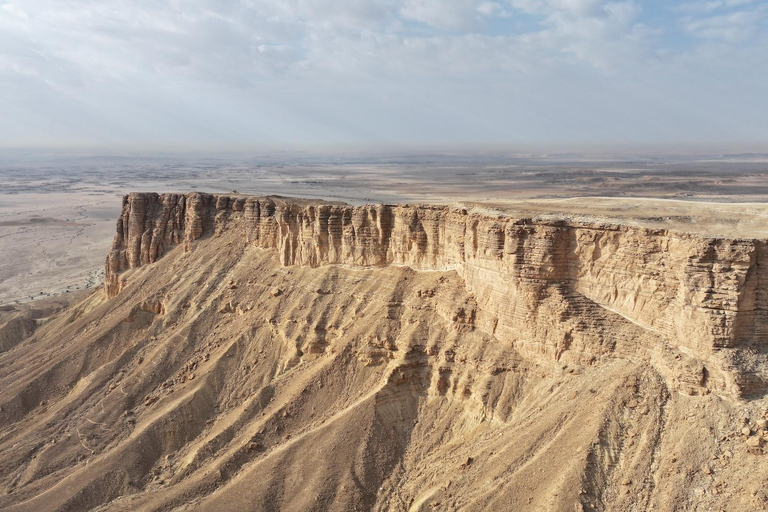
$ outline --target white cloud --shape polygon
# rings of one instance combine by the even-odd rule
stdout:
[[[599,13],[605,2],[601,0],[510,0],[510,4],[517,8],[528,12],[549,15],[559,11],[566,12],[576,16],[591,16]]]
[[[727,136],[768,137],[761,88],[765,81],[756,70],[765,69],[766,36],[757,29],[766,24],[763,3],[744,0],[714,0],[663,11],[667,23],[654,27],[643,14],[641,2],[594,0],[231,0],[117,0],[108,3],[85,0],[29,0],[23,3],[4,3],[0,12],[0,77],[0,139],[6,144],[49,140],[78,133],[82,140],[171,141],[234,141],[238,143],[328,141],[524,139],[606,137],[598,128],[586,132],[577,125],[598,126],[620,112],[635,124],[606,136],[654,139],[652,98],[676,98],[680,103],[679,120],[667,123],[685,133],[703,133],[701,102],[718,97],[708,80],[727,67],[729,72],[717,83],[752,84],[741,100],[753,104],[748,110],[735,101],[728,107],[739,127]],[[696,89],[680,96],[681,84],[696,80]],[[567,97],[592,109],[562,102]]]
[[[27,18],[28,16],[26,12],[22,9],[16,6],[12,3],[6,3],[1,6],[2,10],[12,14],[21,18]]]
[[[632,1],[573,0],[512,0],[511,5],[527,13],[541,15],[547,28],[537,35],[540,45],[573,57],[605,71],[615,71],[622,68],[622,62],[633,61],[637,62],[649,57],[653,47],[655,31],[639,22],[641,7]]]
[[[477,4],[476,9],[478,12],[485,16],[494,16],[499,14],[504,11],[503,7],[497,2],[483,1]]]
[[[719,10],[736,7],[736,8],[746,6],[755,2],[757,0],[700,0],[698,1],[682,3],[674,8],[680,12],[699,13],[708,13]]]
[[[762,31],[768,22],[768,6],[762,5],[760,6],[713,15],[697,16],[699,17],[689,16],[683,18],[682,25],[685,30],[696,37],[734,42],[750,41],[761,29]]]
[[[488,2],[478,2],[474,0],[404,0],[400,13],[404,18],[422,22],[440,29],[457,31],[471,29],[477,27],[483,10],[488,10]]]

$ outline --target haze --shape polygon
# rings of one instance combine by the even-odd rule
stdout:
[[[767,79],[768,57],[768,3],[748,0],[724,0],[689,2],[574,0],[529,1],[417,0],[301,0],[108,2],[35,0],[0,3],[0,145],[4,147],[232,148],[355,146],[359,147],[451,145],[694,145],[698,146],[759,145],[768,137]]]

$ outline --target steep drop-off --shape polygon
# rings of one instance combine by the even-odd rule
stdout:
[[[764,241],[705,237],[626,226],[512,219],[499,212],[435,206],[351,206],[272,198],[194,194],[132,194],[126,197],[107,267],[105,288],[63,311],[53,309],[33,315],[14,310],[0,313],[0,327],[14,318],[35,318],[33,329],[9,328],[0,357],[0,509],[14,511],[69,510],[759,510],[768,507],[766,367]]]
[[[121,290],[120,271],[152,262],[179,243],[190,251],[193,242],[203,236],[235,228],[242,230],[249,245],[273,250],[283,266],[340,264],[356,267],[403,265],[419,270],[455,270],[478,301],[478,327],[530,355],[538,354],[569,362],[590,363],[616,351],[634,351],[641,342],[625,320],[656,334],[701,362],[701,374],[696,379],[708,388],[741,396],[765,392],[768,381],[767,359],[745,357],[745,353],[764,355],[768,349],[768,254],[764,240],[727,239],[617,225],[584,225],[565,221],[548,223],[455,207],[396,205],[351,206],[296,203],[272,198],[214,196],[195,194],[132,194],[126,197],[113,248],[107,260],[107,293],[112,296]]]

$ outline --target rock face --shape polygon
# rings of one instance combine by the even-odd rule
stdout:
[[[763,241],[703,237],[594,222],[542,221],[455,207],[377,206],[353,207],[274,198],[136,194],[127,196],[108,266],[107,293],[96,291],[66,300],[0,308],[0,510],[11,512],[79,510],[142,511],[177,510],[387,510],[759,510],[765,508],[767,418]]]
[[[765,392],[768,382],[765,368],[768,349],[768,253],[765,240],[716,238],[625,225],[589,224],[567,221],[545,222],[506,216],[500,213],[443,206],[382,205],[346,206],[254,197],[234,197],[193,193],[187,195],[134,193],[125,197],[112,249],[107,258],[105,290],[109,296],[116,296],[125,284],[124,271],[153,262],[178,245],[189,252],[197,239],[230,230],[240,230],[251,246],[274,251],[282,266],[317,266],[333,264],[361,267],[408,266],[418,270],[456,270],[476,299],[476,310],[465,312],[464,321],[468,328],[480,329],[509,342],[526,354],[591,364],[607,356],[631,356],[635,344],[656,343],[659,338],[692,358],[688,380],[692,386],[743,396]]]

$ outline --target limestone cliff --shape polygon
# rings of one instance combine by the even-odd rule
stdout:
[[[463,320],[470,329],[481,329],[516,346],[523,353],[588,364],[610,356],[631,357],[634,345],[647,345],[657,338],[693,358],[690,385],[745,396],[765,392],[768,378],[765,372],[768,326],[768,253],[765,240],[717,238],[633,226],[511,218],[499,212],[448,206],[384,205],[347,206],[272,198],[200,194],[170,194],[134,193],[125,197],[112,249],[107,258],[105,290],[110,297],[118,294],[125,283],[124,271],[153,262],[179,244],[189,252],[197,239],[229,230],[240,230],[250,245],[274,251],[282,265],[317,266],[335,264],[359,267],[403,265],[419,270],[456,270],[476,298],[476,310],[463,312]]]

